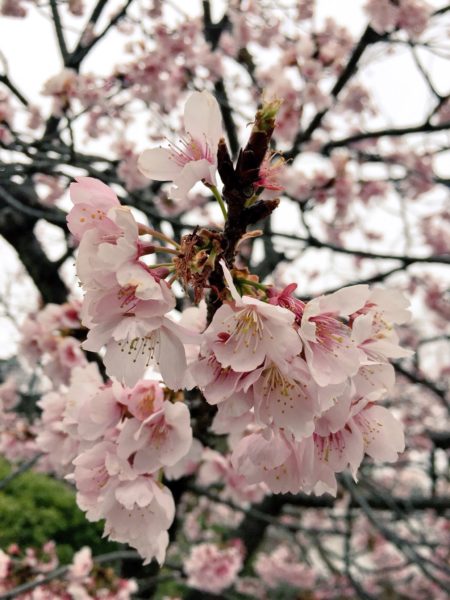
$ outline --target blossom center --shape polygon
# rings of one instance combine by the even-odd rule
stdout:
[[[178,143],[179,144],[170,143],[170,158],[175,161],[178,166],[183,167],[190,162],[197,161],[205,159],[212,164],[214,163],[214,159],[212,151],[208,143],[205,139],[203,144],[189,135],[185,138],[181,138]]]
[[[145,365],[147,367],[154,362],[156,357],[156,364],[159,364],[160,337],[157,331],[153,333],[147,336],[123,340],[118,341],[118,345],[122,353],[127,353],[132,359],[133,363],[137,362],[138,358],[148,356]]]

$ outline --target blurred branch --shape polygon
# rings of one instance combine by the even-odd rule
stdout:
[[[63,565],[46,574],[40,574],[38,579],[25,583],[5,592],[0,596],[1,600],[6,600],[17,597],[18,595],[32,590],[40,586],[62,577],[69,571],[71,565]],[[120,550],[97,556],[92,559],[94,563],[99,564],[106,562],[112,562],[118,560],[142,560],[142,557],[135,551]]]
[[[23,105],[26,107],[29,105],[29,102],[25,97],[15,85],[9,78],[10,77],[6,74],[2,74],[1,76],[0,74],[0,82],[10,89],[10,90],[17,98],[21,103]]]
[[[22,263],[41,294],[44,303],[52,302],[61,303],[66,302],[68,291],[52,261],[46,255],[34,233],[34,227],[38,219],[36,215],[30,215],[12,208],[9,203],[5,206],[0,206],[0,233],[11,246],[16,250]],[[23,206],[27,206],[30,202],[30,197],[34,192],[31,186],[9,183],[14,186],[14,194],[18,202]],[[2,199],[6,198],[4,187]]]
[[[450,264],[450,255],[432,255],[425,257],[417,257],[388,254],[370,252],[362,250],[345,248],[328,242],[320,241],[315,236],[304,237],[272,231],[271,236],[279,237],[307,243],[309,247],[322,248],[327,248],[336,252],[365,258],[385,260],[395,260],[400,261],[406,266],[416,263],[433,263]]]
[[[98,0],[98,1],[92,12],[75,48],[72,53],[71,59],[76,65],[76,61],[85,47],[85,41],[91,32],[100,17],[103,10],[108,2],[108,0]],[[75,68],[75,65],[72,67]]]
[[[69,58],[69,54],[66,43],[63,30],[61,19],[60,17],[56,0],[50,0],[50,4],[54,25],[55,30],[61,55],[63,60],[64,66],[69,66],[68,62]]]
[[[77,47],[68,60],[67,66],[72,68],[78,70],[82,61],[92,49],[121,19],[125,17],[128,9],[134,0],[127,0],[123,6],[115,15],[104,29],[89,42],[84,45],[81,39]],[[96,14],[96,19],[91,23],[94,24],[103,8],[103,4],[98,10]]]
[[[367,47],[383,38],[383,37],[372,29],[369,24],[353,51],[346,66],[337,80],[331,91],[331,96],[336,99],[342,90],[357,70],[358,62],[365,51]],[[291,150],[284,155],[287,159],[295,157],[298,151],[304,142],[309,141],[315,131],[321,124],[323,119],[329,110],[329,107],[315,114],[307,128],[303,131],[299,131],[295,139]]]
[[[394,363],[394,367],[397,372],[403,376],[413,383],[420,385],[426,388],[430,391],[434,393],[440,400],[443,405],[448,409],[450,409],[450,405],[446,397],[446,391],[440,387],[434,382],[408,370],[403,367],[398,363]]]
[[[397,128],[386,128],[369,132],[363,132],[346,137],[339,140],[332,140],[324,145],[320,151],[327,156],[334,148],[342,147],[365,140],[391,136],[395,137],[418,133],[425,133],[442,131],[450,129],[450,122],[442,123],[433,125],[427,121],[421,125],[409,127]]]
[[[0,491],[6,487],[15,479],[24,473],[32,468],[44,454],[42,452],[37,454],[27,461],[23,463],[15,470],[1,480],[0,481]]]

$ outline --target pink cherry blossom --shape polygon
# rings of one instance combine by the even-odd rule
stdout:
[[[95,178],[87,177],[79,177],[70,187],[70,195],[74,206],[71,210],[67,218],[68,226],[72,234],[79,240],[87,230],[94,228],[99,228],[106,231],[108,228],[115,229],[114,225],[111,220],[107,217],[107,213],[111,208],[120,206],[120,203],[116,195],[111,188]]]
[[[275,363],[267,361],[260,370],[259,377],[252,385],[255,407],[255,415],[257,422],[267,425],[272,425],[277,428],[290,430],[296,439],[311,435],[314,430],[314,419],[321,411],[318,395],[312,384],[308,371],[302,360],[298,358],[292,361],[286,371],[281,370]]]
[[[293,327],[294,315],[289,311],[281,307],[269,304],[249,296],[239,296],[229,271],[223,263],[224,272],[228,288],[233,296],[233,301],[222,305],[215,314],[213,320],[204,334],[205,345],[215,356],[218,362],[224,367],[230,367],[237,372],[249,372],[261,365],[267,356],[279,365],[285,363],[287,358],[291,358],[301,352],[301,342]]]
[[[89,547],[84,547],[74,554],[72,563],[69,569],[69,577],[73,580],[84,580],[91,571],[93,567],[92,552]]]
[[[378,288],[371,291],[363,307],[352,316],[353,323],[352,327],[353,337],[359,348],[363,350],[373,362],[386,361],[390,358],[400,358],[410,356],[412,351],[399,347],[399,339],[394,327],[395,323],[402,324],[410,320],[411,314],[408,309],[409,303],[407,299],[397,291]]]
[[[187,367],[183,339],[187,342],[193,341],[193,336],[178,324],[166,317],[159,317],[141,318],[130,315],[123,315],[100,324],[89,331],[87,340],[83,344],[84,349],[98,352],[104,345],[106,349],[104,360],[107,373],[130,387],[136,384],[152,364],[159,369],[166,384],[172,389],[180,389],[187,385]]]
[[[258,555],[255,562],[255,570],[257,574],[268,587],[273,589],[286,584],[298,588],[309,588],[313,586],[316,576],[314,569],[302,563],[296,555],[292,548],[287,545],[283,544],[278,546],[269,554],[263,552]]]
[[[173,466],[188,453],[192,442],[192,431],[190,425],[190,415],[187,407],[183,402],[172,403],[165,400],[160,407],[153,405],[153,411],[142,421],[135,418],[129,418],[124,423],[117,440],[117,453],[120,458],[132,460],[133,469],[138,474],[153,473],[166,466]]]
[[[203,180],[212,185],[216,185],[217,155],[217,147],[222,134],[221,114],[219,105],[215,99],[210,93],[204,91],[191,94],[186,103],[184,113],[184,123],[187,136],[177,144],[172,144],[169,149],[159,148],[144,151],[138,160],[138,166],[141,172],[149,178],[162,181],[173,181],[175,185],[171,190],[170,194],[172,198],[182,200],[187,193],[197,181]]]
[[[111,441],[103,441],[82,453],[74,460],[75,470],[73,476],[77,489],[77,502],[81,509],[86,511],[86,515],[89,520],[105,519],[105,533],[111,540],[129,544],[137,549],[147,564],[154,556],[162,564],[168,542],[167,531],[174,517],[175,507],[170,491],[156,482],[150,475],[138,476],[126,462],[120,460],[116,453],[116,445]]]
[[[298,458],[296,452],[297,448],[292,436],[286,436],[281,432],[277,432],[271,429],[267,429],[260,432],[250,434],[242,438],[240,442],[235,446],[231,458],[232,463],[237,472],[244,476],[249,485],[264,482],[273,493],[298,493],[302,488],[301,476],[310,478],[310,472],[300,475]]]
[[[161,565],[164,561],[166,550],[169,540],[167,531],[172,523],[175,513],[175,507],[172,495],[168,488],[162,486],[150,477],[140,477],[135,480],[121,483],[114,489],[108,490],[108,497],[105,503],[105,533],[113,541],[129,544],[134,547],[144,559],[144,564],[148,564],[154,557]]]
[[[424,32],[427,27],[432,10],[431,6],[423,0],[400,0],[399,4],[398,23],[399,27],[406,30],[410,37],[415,38],[419,37]]]
[[[184,562],[184,569],[188,577],[188,585],[202,591],[218,594],[232,585],[235,581],[239,572],[242,567],[242,554],[237,547],[231,546],[221,549],[216,544],[201,544],[192,547],[190,554]]]
[[[371,26],[380,34],[393,29],[397,22],[399,9],[397,5],[389,0],[368,0],[365,5],[365,9],[369,15],[371,20]]]
[[[214,484],[223,484],[224,487],[221,493],[222,497],[231,499],[238,503],[260,502],[268,491],[266,486],[260,483],[252,484],[248,484],[243,476],[236,471],[231,462],[229,454],[225,456],[211,449],[205,449],[202,458],[202,462],[198,474],[198,482],[206,488]]]
[[[71,436],[63,421],[64,412],[66,407],[67,398],[64,393],[50,392],[43,396],[37,403],[42,411],[41,418],[41,422],[36,440],[36,444],[41,451],[48,453],[48,458],[53,468],[58,471],[63,467],[67,467],[76,456],[79,448],[78,441]]]
[[[306,304],[304,308],[299,331],[299,335],[304,345],[305,358],[312,376],[320,386],[324,386],[343,382],[348,377],[357,373],[362,357],[361,351],[357,347],[352,337],[352,330],[339,319],[339,317],[346,317],[355,312],[363,306],[369,294],[369,286],[359,285],[340,290],[327,296],[321,296],[312,300]]]

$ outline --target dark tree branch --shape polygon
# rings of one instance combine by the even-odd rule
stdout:
[[[76,49],[69,58],[67,66],[72,68],[78,70],[82,61],[93,48],[120,20],[126,16],[128,9],[134,0],[127,0],[124,5],[109,22],[108,24],[95,38],[85,45],[80,41]],[[99,16],[101,9],[98,15]]]
[[[340,147],[348,146],[354,143],[370,139],[378,139],[382,137],[397,137],[417,133],[426,133],[442,131],[450,129],[450,122],[445,123],[433,124],[427,122],[417,126],[398,128],[388,128],[367,132],[360,133],[337,140],[332,140],[323,146],[321,150],[323,154],[328,155],[332,149]]]
[[[342,90],[357,70],[359,60],[367,47],[383,38],[368,25],[358,43],[355,47],[346,66],[337,80],[331,91],[331,95],[335,100]],[[303,131],[299,131],[294,141],[292,149],[286,154],[286,158],[294,158],[301,147],[305,142],[310,140],[313,134],[321,124],[323,119],[330,108],[326,108],[315,115],[307,128]]]
[[[378,260],[394,260],[401,261],[404,267],[416,263],[427,263],[450,264],[450,255],[432,255],[425,257],[416,257],[378,253],[371,252],[355,249],[348,249],[328,242],[324,242],[319,240],[313,236],[305,237],[276,232],[272,232],[272,236],[284,238],[307,243],[308,247],[322,248],[326,248],[336,252],[360,257]]]
[[[13,209],[9,205],[0,207],[0,233],[5,239],[17,252],[21,261],[40,293],[44,302],[64,303],[67,298],[68,291],[53,263],[46,255],[34,233],[34,227],[38,219]],[[24,205],[29,204],[31,189],[16,184],[14,192],[19,202]]]
[[[6,487],[15,479],[33,467],[44,454],[42,452],[37,454],[27,461],[23,463],[15,470],[10,473],[0,481],[0,491]]]
[[[223,78],[219,78],[214,85],[215,93],[220,106],[227,136],[233,156],[236,156],[239,149],[239,143],[237,135],[236,126],[234,122],[232,110],[228,98]],[[204,34],[206,40],[211,46],[212,50],[216,50],[221,35],[225,28],[229,23],[226,13],[218,24],[212,23],[210,4],[209,0],[203,0],[203,10]]]
[[[25,107],[27,107],[29,104],[28,100],[25,97],[15,85],[9,78],[10,77],[6,74],[2,74],[4,75],[0,75],[0,82],[10,89],[10,90]]]
[[[63,30],[61,19],[60,17],[56,0],[50,0],[50,5],[53,18],[54,26],[60,51],[64,66],[69,66],[68,61],[70,56],[68,52]]]
[[[78,57],[84,48],[84,41],[90,32],[97,22],[103,10],[108,2],[108,0],[98,0],[98,1],[92,12],[76,46],[72,53],[71,60],[75,62],[73,68],[79,67],[79,62],[77,66],[76,64],[75,57]]]
[[[450,405],[447,399],[445,390],[437,385],[436,383],[419,375],[408,370],[403,367],[397,362],[394,366],[396,371],[403,376],[413,383],[420,385],[426,388],[437,396],[440,400],[443,405],[448,409],[450,408]]]

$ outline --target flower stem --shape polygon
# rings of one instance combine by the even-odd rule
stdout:
[[[264,291],[265,293],[267,290],[268,286],[254,281],[243,278],[236,278],[236,281],[241,284],[248,285]]]
[[[139,235],[148,234],[153,237],[170,244],[176,247],[176,248],[180,248],[180,244],[179,244],[167,236],[162,233],[155,230],[143,224],[139,223]]]
[[[146,265],[147,268],[152,269],[156,269],[164,267],[166,267],[170,269],[173,269],[174,267],[173,263],[155,263],[157,264]]]
[[[175,249],[165,247],[161,246],[153,246],[152,248],[153,252],[156,252],[170,254],[178,256],[178,251]]]
[[[216,186],[212,185],[208,186],[211,190],[214,196],[218,202],[222,212],[224,219],[227,220],[228,216],[227,210],[224,202],[221,195]]]

